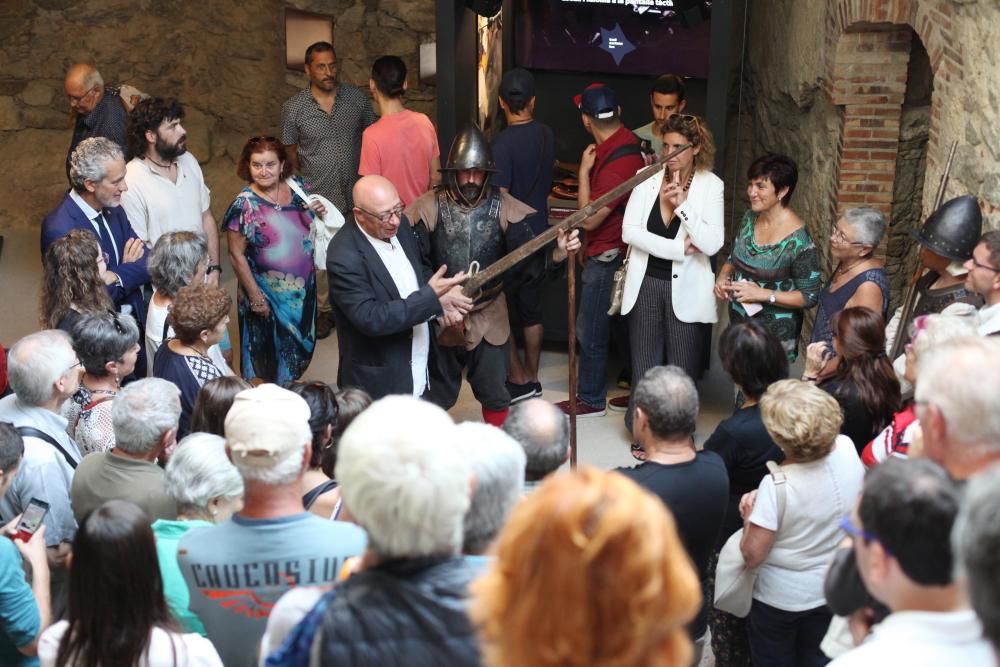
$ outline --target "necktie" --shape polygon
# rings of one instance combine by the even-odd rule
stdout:
[[[119,262],[113,241],[105,220],[103,216],[99,213],[94,219],[99,231],[102,249],[108,256],[108,268],[113,269],[117,267]]]

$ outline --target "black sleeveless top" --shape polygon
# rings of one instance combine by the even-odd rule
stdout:
[[[669,225],[665,225],[661,212],[658,197],[654,201],[647,220],[647,232],[669,239],[675,239],[679,231],[681,222],[678,216],[674,215]],[[650,254],[647,261],[646,276],[668,281],[672,281],[672,261],[654,256]]]

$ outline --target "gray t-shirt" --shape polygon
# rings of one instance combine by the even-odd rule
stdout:
[[[257,666],[257,648],[274,605],[284,593],[297,586],[329,584],[335,581],[346,559],[363,554],[368,540],[363,530],[353,524],[326,520],[304,512],[296,515],[274,519],[250,519],[237,514],[230,520],[211,527],[191,530],[179,541],[178,562],[190,593],[190,610],[198,615],[226,667]]]

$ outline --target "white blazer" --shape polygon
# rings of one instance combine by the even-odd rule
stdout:
[[[681,226],[675,239],[667,239],[647,231],[647,221],[654,202],[658,199],[664,173],[660,173],[637,186],[632,192],[625,211],[622,231],[623,241],[632,247],[627,270],[621,312],[626,315],[635,304],[646,270],[649,255],[672,261],[672,301],[675,316],[684,323],[714,323],[718,320],[716,301],[713,291],[715,279],[708,257],[721,249],[724,238],[723,181],[711,172],[698,170],[695,174],[686,201],[674,211],[681,221]],[[685,256],[684,247],[688,237],[701,252]]]

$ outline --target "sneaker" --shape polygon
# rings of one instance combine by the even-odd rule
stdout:
[[[514,383],[507,380],[506,387],[510,396],[510,402],[512,405],[535,396],[541,395],[541,391],[540,384],[531,382],[525,383]]]
[[[598,408],[590,405],[577,398],[576,401],[576,415],[578,418],[591,417],[600,417],[606,415],[606,408],[602,407]],[[568,415],[570,412],[570,401],[566,400],[555,404],[558,408]]]
[[[618,397],[608,400],[608,408],[613,411],[620,412],[626,412],[628,409],[630,396],[628,395]]]
[[[315,325],[316,334],[316,338],[321,340],[327,338],[332,333],[333,326],[331,318],[322,314],[318,314]]]

